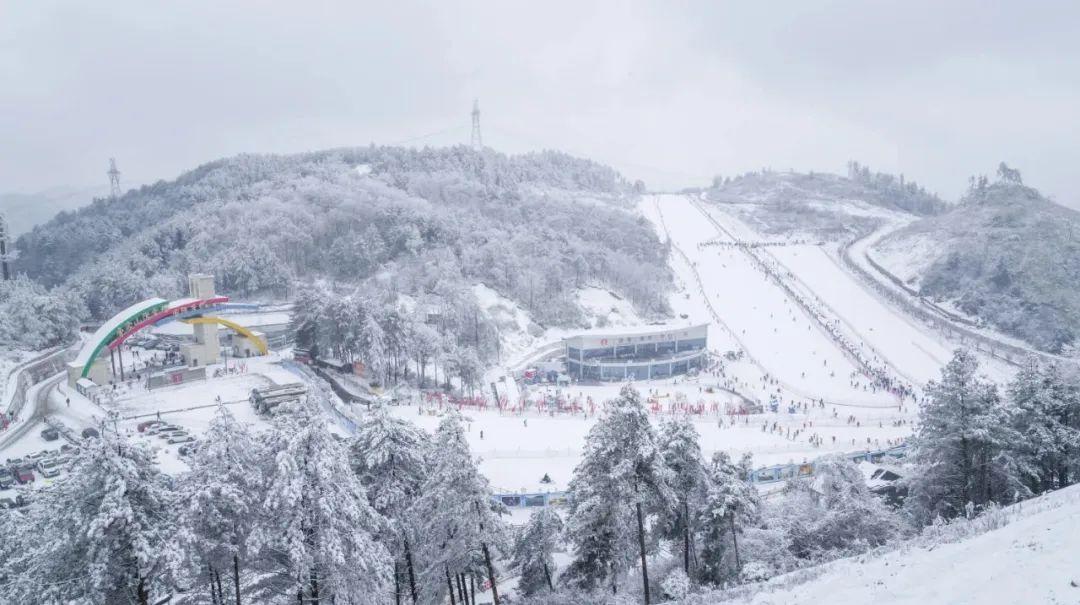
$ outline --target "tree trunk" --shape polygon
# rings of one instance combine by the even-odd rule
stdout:
[[[450,601],[450,605],[456,605],[453,582],[452,582],[448,567],[444,566],[445,573],[448,586]]]
[[[642,507],[640,501],[636,503],[636,514],[637,520],[639,548],[642,571],[644,604],[649,605],[651,602],[650,595],[646,556],[646,551]]]
[[[394,575],[395,605],[401,605],[401,596],[400,567],[399,563],[396,559],[394,562]]]
[[[149,592],[145,586],[145,578],[140,578],[137,590],[137,596],[139,605],[149,605]]]
[[[483,552],[487,569],[493,597],[493,605],[500,605],[500,601],[497,588],[494,568],[490,554],[490,552],[486,542],[481,542]]]
[[[215,571],[214,574],[217,587],[218,596],[222,604],[225,605],[225,597],[221,581],[221,577],[219,572]]]
[[[320,603],[320,593],[319,589],[317,571],[313,570],[311,573],[311,587],[312,603]]]
[[[238,555],[234,555],[233,560],[233,573],[236,605],[242,605],[241,598],[240,576],[239,571]]]
[[[543,569],[545,574],[545,578],[550,591],[554,592],[553,584],[548,564],[545,561],[543,564]]]
[[[214,577],[215,573],[213,567],[209,563],[207,564],[208,570],[210,587],[211,599],[213,605],[222,605],[222,601],[219,597],[217,592],[217,588],[215,584]]]
[[[406,565],[408,574],[410,593],[413,605],[417,605],[418,599],[418,595],[410,546],[407,537],[404,541],[404,546]]]
[[[732,534],[734,551],[736,562],[736,568],[738,576],[741,576],[741,563],[739,555],[737,539],[737,534],[734,522],[734,513],[731,513],[729,517],[729,522]]]
[[[463,574],[459,573],[455,575],[455,578],[459,596],[459,600],[464,604],[468,604],[467,596],[463,579]]]
[[[470,574],[470,601],[471,605],[476,605],[476,578],[474,574]]]
[[[684,572],[689,578],[690,572],[690,534],[689,519],[688,502],[684,501],[683,505],[684,543],[683,553],[684,563]]]

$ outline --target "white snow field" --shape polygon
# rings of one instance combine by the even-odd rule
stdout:
[[[1080,548],[1080,486],[1073,486],[1012,506],[987,518],[977,519],[965,528],[963,521],[955,533],[962,535],[967,528],[974,536],[949,540],[949,527],[938,540],[927,534],[880,556],[869,555],[850,558],[776,578],[765,584],[752,587],[758,592],[751,596],[715,602],[745,605],[867,605],[922,605],[926,604],[981,605],[1080,604],[1080,568],[1076,565]],[[1009,524],[983,533],[977,533],[984,524],[1005,520]]]

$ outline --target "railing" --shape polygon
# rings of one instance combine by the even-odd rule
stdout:
[[[1021,361],[1033,354],[1044,361],[1057,362],[1068,360],[1042,352],[1009,344],[959,325],[953,320],[940,314],[945,310],[933,306],[938,313],[932,312],[921,306],[914,304],[909,296],[921,301],[925,300],[908,287],[901,286],[904,294],[886,285],[852,259],[850,253],[851,246],[869,233],[844,244],[840,250],[840,257],[843,267],[853,273],[867,286],[871,288],[889,302],[910,316],[921,321],[929,327],[950,337],[959,337],[961,344],[971,344],[976,350],[1014,366],[1019,366]],[[868,263],[892,281],[900,281],[897,277],[888,272],[865,254]]]

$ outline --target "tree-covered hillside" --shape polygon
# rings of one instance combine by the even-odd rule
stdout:
[[[340,287],[413,297],[442,296],[481,282],[520,303],[541,323],[572,326],[581,316],[573,295],[577,286],[598,283],[629,299],[647,316],[667,313],[664,288],[669,282],[665,250],[646,223],[626,210],[625,199],[635,194],[630,185],[611,168],[555,152],[508,156],[488,150],[477,152],[465,147],[420,150],[371,146],[292,155],[244,155],[205,164],[169,182],[159,182],[130,192],[116,200],[97,200],[79,211],[63,213],[19,238],[17,270],[46,285],[67,285],[81,293],[91,314],[101,318],[141,297],[182,295],[183,276],[190,272],[213,272],[218,278],[219,289],[236,297],[281,296],[298,285],[324,279]]]
[[[951,301],[964,312],[983,319],[996,328],[1022,339],[1041,349],[1057,353],[1070,348],[1080,335],[1080,213],[1053,203],[1033,188],[1023,185],[1013,170],[993,184],[984,178],[976,179],[959,205],[943,215],[926,218],[898,231],[880,243],[879,247],[903,250],[915,246],[918,241],[935,242],[933,259],[920,277],[920,288],[923,293],[940,301]]]
[[[947,204],[914,182],[882,173],[871,172],[866,166],[853,162],[848,165],[848,177],[825,173],[802,173],[765,170],[727,178],[715,177],[712,185],[706,192],[706,197],[713,201],[730,205],[729,210],[735,212],[761,232],[773,234],[805,234],[827,240],[844,240],[867,231],[879,222],[880,209],[904,214],[933,215],[945,211]]]

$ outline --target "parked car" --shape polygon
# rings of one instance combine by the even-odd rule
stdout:
[[[12,471],[17,482],[21,484],[25,484],[33,482],[35,480],[35,476],[31,467],[25,466],[20,467],[14,467]]]
[[[162,432],[157,436],[161,439],[168,440],[174,437],[183,436],[189,435],[186,431],[182,430],[173,430],[175,431]]]
[[[137,427],[138,432],[143,433],[148,429],[155,426],[165,424],[160,420],[152,420],[148,421],[145,421],[138,424]]]
[[[34,462],[43,458],[48,454],[44,451],[38,451],[40,452],[35,452],[27,454],[26,457],[29,461]]]
[[[149,435],[156,435],[165,432],[173,431],[178,430],[182,430],[182,427],[175,425],[164,423],[162,423],[149,428],[144,432]]]
[[[78,451],[78,447],[71,444],[65,444],[60,447],[60,452],[65,453],[73,453]]]
[[[62,467],[61,467],[60,463],[52,459],[47,459],[39,462],[37,466],[38,469],[44,478],[53,478],[59,476]]]
[[[14,499],[8,498],[4,498],[0,499],[0,509],[13,509],[25,506],[28,504],[28,500],[22,495],[16,495]]]
[[[92,428],[85,428],[81,433],[82,438],[96,438],[101,437],[99,433],[96,429]]]
[[[58,430],[52,427],[49,427],[42,430],[40,434],[43,439],[47,441],[54,441],[59,439],[60,435]]]
[[[168,445],[169,444],[190,443],[195,441],[194,437],[188,434],[177,434],[167,440]]]
[[[9,469],[0,467],[0,489],[7,489],[13,486],[15,482],[15,478],[13,472]]]

